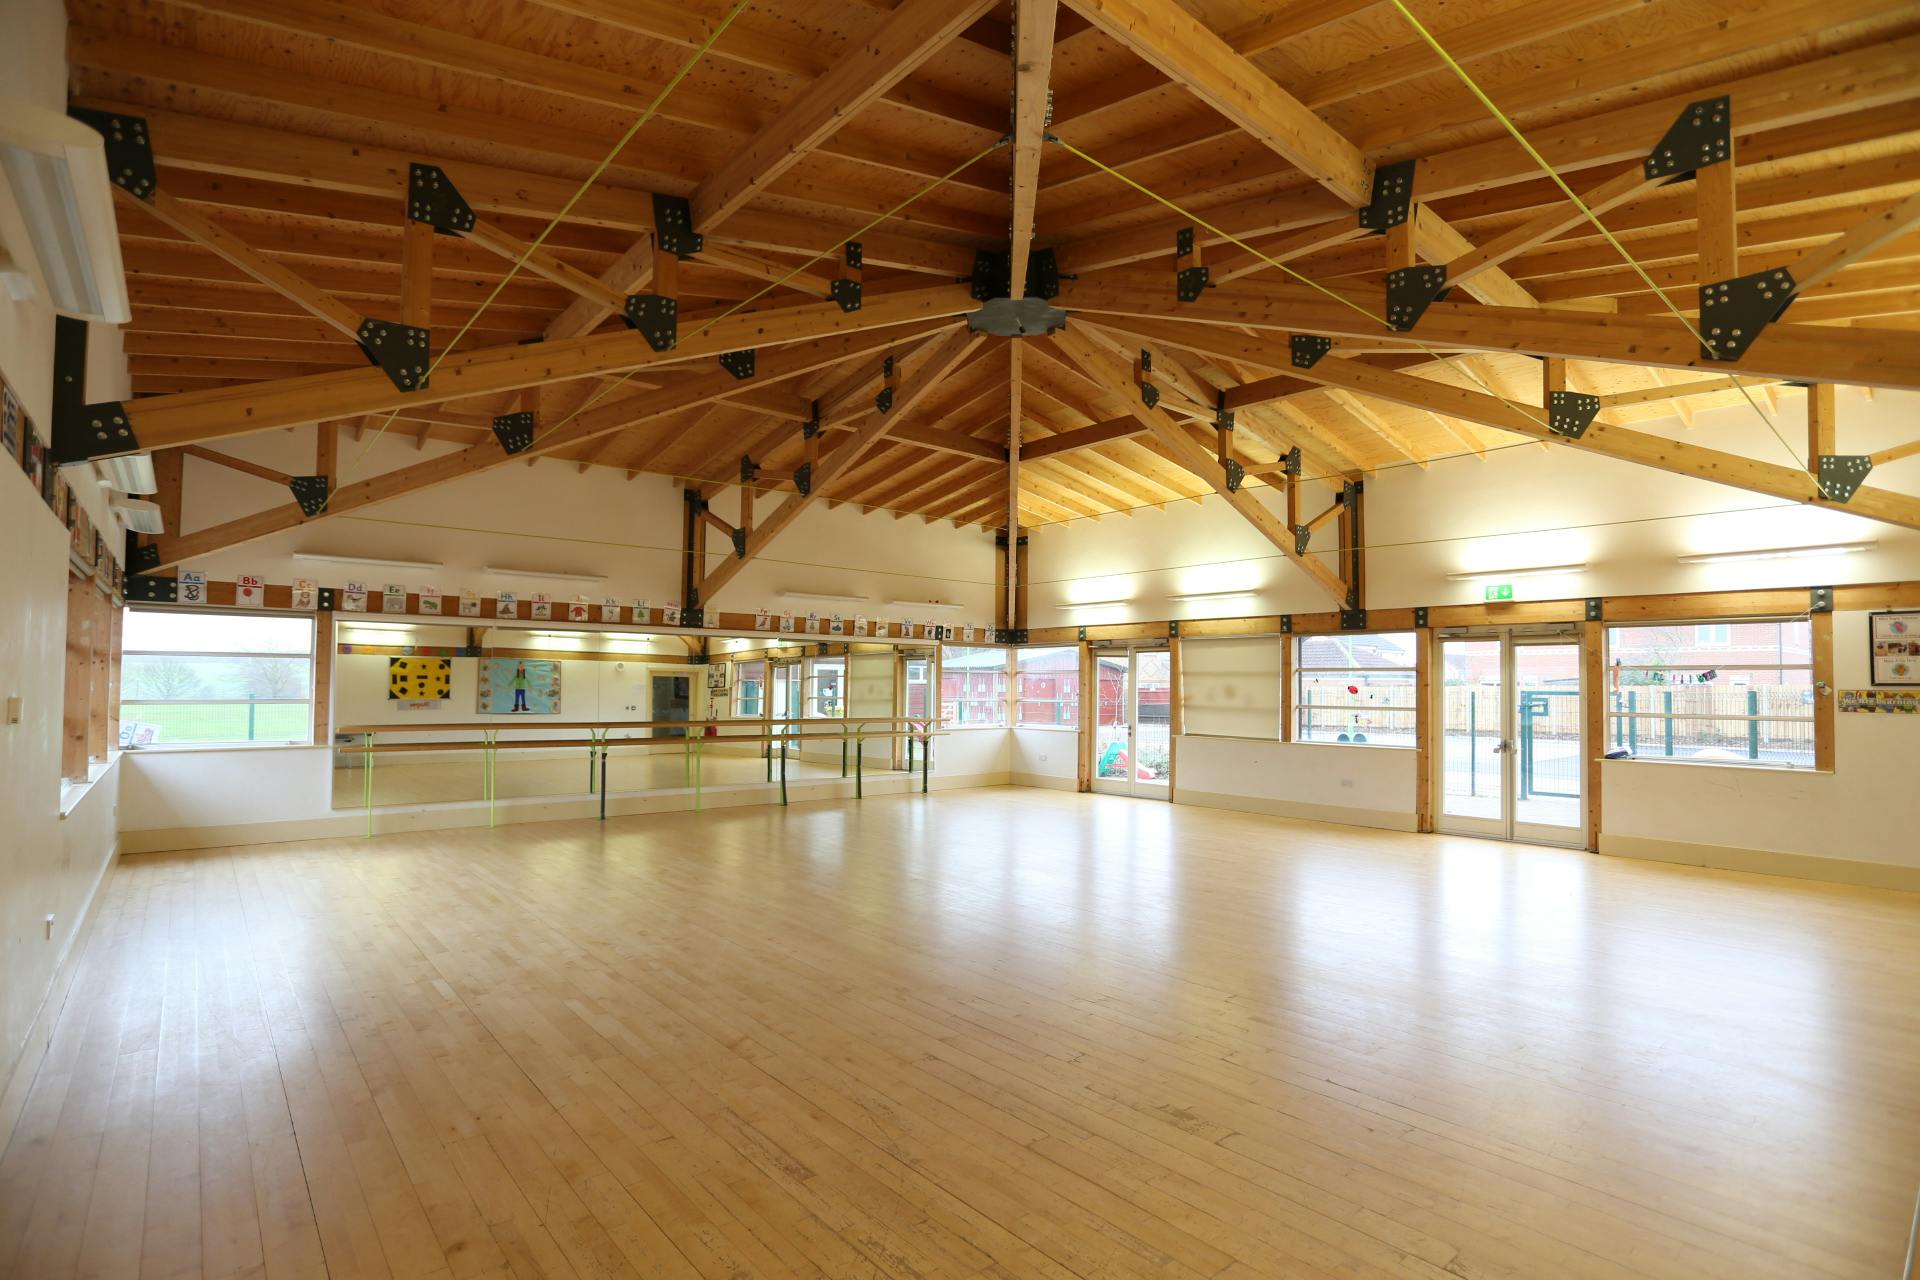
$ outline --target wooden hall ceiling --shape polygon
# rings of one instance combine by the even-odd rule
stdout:
[[[788,474],[807,456],[797,420],[816,398],[829,408],[824,449],[863,431],[889,354],[907,378],[974,305],[960,285],[978,251],[1008,251],[1011,201],[1037,249],[1055,250],[1075,342],[984,340],[834,478],[823,500],[991,526],[1006,523],[1009,425],[1019,406],[1019,518],[1030,526],[1200,497],[1219,487],[1179,442],[1139,420],[1128,360],[1150,345],[1167,428],[1214,449],[1209,413],[1225,392],[1238,412],[1232,447],[1257,489],[1296,445],[1308,476],[1338,478],[1502,446],[1536,433],[1486,408],[1501,399],[1543,412],[1543,370],[1608,402],[1582,445],[1630,457],[1635,422],[1779,391],[1783,380],[1915,386],[1920,266],[1920,5],[1892,0],[1407,0],[1415,13],[1580,193],[1636,169],[1684,103],[1729,92],[1737,151],[1724,207],[1695,180],[1634,190],[1601,217],[1686,312],[1704,280],[1808,261],[1882,213],[1893,230],[1833,264],[1741,362],[1716,364],[1637,336],[1688,337],[1647,282],[1577,216],[1532,237],[1562,196],[1388,0],[1074,0],[1022,16],[994,0],[789,0],[748,4],[544,241],[542,258],[482,301],[731,7],[714,0],[544,0],[430,5],[417,0],[72,0],[69,45],[74,105],[147,117],[162,190],[189,221],[123,200],[120,225],[135,319],[126,334],[136,414],[245,401],[255,387],[332,390],[378,379],[353,341],[261,272],[275,265],[356,315],[429,324],[434,352],[482,353],[545,335],[556,367],[508,373],[486,392],[406,398],[338,421],[466,445],[482,464],[492,415],[525,403],[548,430],[635,366],[585,335],[626,333],[592,292],[633,293],[651,273],[652,192],[688,197],[706,244],[676,267],[682,336],[807,262],[745,313],[770,316],[760,358],[817,342],[845,352],[723,395],[682,393],[715,367],[693,347],[647,363],[594,408],[596,430],[542,442],[543,456],[696,480],[715,493],[739,481],[741,454]],[[1191,309],[1174,300],[1174,239],[1187,220],[1076,154],[1088,155],[1377,313],[1389,266],[1454,260],[1509,233],[1525,244],[1460,286],[1409,334],[1335,328],[1337,378],[1289,377],[1285,316],[1303,294],[1289,277],[1203,229],[1203,256],[1217,283]],[[403,190],[413,161],[439,164],[508,249],[441,235],[409,292]],[[1416,159],[1416,216],[1388,236],[1357,234],[1354,190],[1376,166]],[[1016,172],[1008,102],[1019,68],[1052,105],[1037,170]],[[839,255],[808,259],[933,185],[863,235],[865,310],[845,316],[824,296]],[[242,242],[256,261],[214,251],[192,218]],[[1777,458],[1731,482],[1793,488]],[[205,443],[209,436],[142,431],[142,444]],[[1013,49],[1049,26],[1046,50]]]

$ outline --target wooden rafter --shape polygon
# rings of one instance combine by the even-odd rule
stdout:
[[[1052,94],[1050,86],[1058,0],[1020,0],[1015,5],[1010,243],[1011,263],[1010,281],[1014,297],[1023,297],[1039,192],[1039,173],[1046,126],[1050,115]]]

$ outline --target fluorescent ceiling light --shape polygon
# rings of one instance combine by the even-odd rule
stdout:
[[[126,499],[116,499],[110,502],[110,509],[119,516],[126,529],[141,534],[158,535],[164,532],[164,524],[160,508],[157,504],[149,501]]]
[[[94,460],[103,475],[103,482],[110,488],[129,494],[143,495],[157,492],[158,487],[151,457],[145,454],[126,454]]]
[[[1070,602],[1065,603],[1061,607],[1068,609],[1085,609],[1106,608],[1122,606],[1131,602],[1131,598],[1123,598],[1119,599]]]
[[[482,573],[513,577],[541,579],[551,579],[586,582],[604,582],[608,575],[534,569],[526,569],[492,566],[486,566],[481,569]]]
[[[1447,575],[1450,581],[1503,581],[1526,578],[1566,575],[1584,572],[1589,566],[1583,562],[1575,564],[1514,568],[1454,573]]]
[[[1255,592],[1251,589],[1236,589],[1170,594],[1166,597],[1169,601],[1180,602],[1202,600],[1214,600],[1232,598],[1244,598],[1253,596]]]
[[[332,562],[359,564],[388,568],[440,569],[444,567],[443,562],[431,562],[388,559],[360,555],[306,552],[294,552],[290,558],[297,561]]]
[[[131,319],[102,134],[66,115],[13,98],[0,99],[0,174],[4,175],[6,191],[0,193],[0,275],[13,298],[43,295],[57,312],[77,318],[124,325]]]
[[[781,591],[780,598],[787,599],[837,603],[867,603],[867,596],[829,594],[798,591]]]
[[[1793,547],[1685,555],[1678,557],[1679,562],[1689,564],[1707,564],[1746,561],[1763,561],[1838,556],[1870,551],[1878,547],[1875,541],[1850,543],[1824,544]]]
[[[891,600],[887,602],[887,607],[905,609],[946,611],[957,610],[963,607],[955,603],[920,601]]]

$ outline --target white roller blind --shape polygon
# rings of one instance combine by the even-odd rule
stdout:
[[[1182,641],[1182,672],[1184,732],[1189,734],[1278,740],[1280,732],[1283,639],[1276,637],[1189,639]]]

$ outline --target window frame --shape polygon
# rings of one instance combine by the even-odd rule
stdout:
[[[147,723],[126,710],[146,706],[304,706],[301,732],[295,736],[252,739],[241,738],[132,744],[134,749],[176,751],[250,749],[273,749],[314,745],[316,741],[317,705],[330,681],[331,663],[322,664],[321,645],[332,645],[331,629],[321,625],[320,615],[303,611],[206,607],[173,607],[129,603],[120,609],[122,636],[127,615],[137,613],[212,619],[263,618],[278,621],[297,619],[308,623],[308,639],[306,652],[281,652],[252,650],[122,649],[123,667],[118,685],[117,711],[120,722]],[[123,660],[130,657],[237,659],[259,658],[304,660],[306,667],[305,694],[296,698],[242,698],[210,697],[174,700],[136,697],[127,687]],[[329,673],[323,686],[323,670]]]
[[[1290,661],[1283,693],[1290,704],[1285,709],[1284,722],[1287,742],[1305,745],[1400,750],[1418,750],[1420,717],[1426,710],[1426,701],[1419,686],[1418,631],[1414,629],[1293,633],[1288,653]],[[1343,741],[1312,736],[1304,717],[1317,708],[1303,697],[1304,681],[1310,676],[1330,674],[1365,675],[1377,673],[1404,677],[1408,702],[1404,706],[1397,703],[1381,706],[1379,710],[1408,716],[1407,742]],[[1405,666],[1309,665],[1302,660],[1307,644],[1326,639],[1356,639],[1375,636],[1406,637],[1409,660]]]
[[[1077,731],[1079,727],[1081,694],[1079,653],[1076,645],[1042,645],[1031,649],[1021,648],[1013,649],[1013,670],[1010,680],[1010,711],[1009,728],[1048,731]],[[1074,658],[1071,667],[1063,671],[1033,672],[1032,676],[1071,682],[1071,695],[1046,698],[1024,697],[1021,682],[1029,675],[1020,669],[1022,660],[1029,655],[1064,653]],[[1022,708],[1028,705],[1054,708],[1055,718],[1051,721],[1027,723],[1022,720]]]
[[[1601,754],[1611,762],[1742,769],[1817,771],[1824,767],[1822,761],[1823,717],[1832,715],[1831,702],[1823,704],[1818,694],[1820,655],[1817,621],[1810,615],[1743,615],[1703,619],[1677,618],[1606,624],[1603,632],[1601,733]],[[1612,699],[1623,690],[1617,681],[1622,671],[1780,672],[1805,671],[1805,686],[1778,681],[1773,685],[1726,685],[1755,692],[1766,687],[1805,689],[1805,716],[1755,713],[1708,713],[1654,709],[1616,710]],[[1746,722],[1750,725],[1749,744],[1757,744],[1760,725],[1807,725],[1807,761],[1756,754],[1746,759],[1705,759],[1657,753],[1610,756],[1616,738],[1615,725],[1622,720],[1635,722],[1629,742],[1656,741],[1655,734],[1640,735],[1639,724],[1661,722]],[[1664,628],[1693,628],[1695,645],[1723,651],[1734,649],[1734,628],[1744,625],[1785,626],[1804,622],[1808,628],[1806,662],[1766,663],[1719,660],[1682,665],[1615,662],[1615,635],[1620,632]],[[1634,690],[1654,691],[1690,687],[1685,684],[1661,681],[1629,686]],[[1724,644],[1703,640],[1699,632],[1709,628],[1723,628],[1728,636]]]
[[[943,644],[939,669],[941,688],[938,692],[943,727],[949,729],[1012,729],[1011,695],[1013,682],[1011,650],[995,646]],[[961,694],[951,702],[955,714],[948,715],[949,701],[946,696],[944,686],[949,675],[962,670],[969,676],[983,672],[994,673],[991,667],[952,667],[947,660],[949,653],[998,652],[1004,659],[998,671],[998,687],[987,694],[976,694],[963,687]],[[997,707],[997,720],[968,720],[961,711],[966,706]]]

